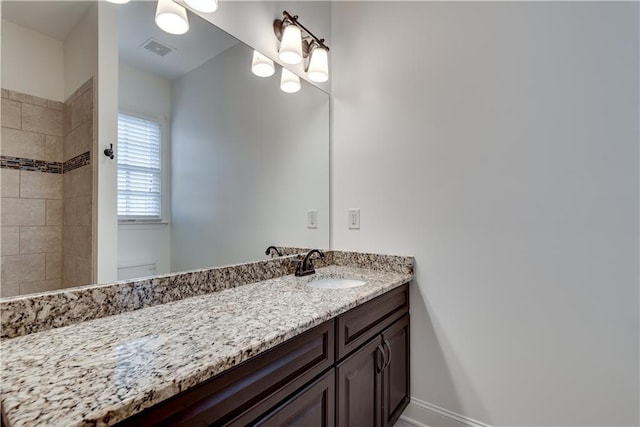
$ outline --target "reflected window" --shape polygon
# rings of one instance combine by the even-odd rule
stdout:
[[[118,220],[123,221],[162,221],[161,159],[162,124],[160,121],[152,120],[128,114],[120,113],[118,117],[118,139],[117,162],[118,167],[117,180],[117,204]]]

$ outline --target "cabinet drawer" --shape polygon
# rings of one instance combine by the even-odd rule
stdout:
[[[136,426],[178,425],[191,426],[224,425],[268,399],[273,395],[288,390],[295,385],[301,386],[332,366],[334,361],[334,321],[329,321],[306,332],[211,379],[124,421],[121,425]]]
[[[271,426],[275,427],[292,426],[317,427],[333,427],[335,424],[335,382],[334,370],[332,369],[323,376],[291,397],[282,402],[265,416],[250,425],[255,426]]]
[[[343,314],[338,317],[336,323],[336,359],[340,360],[363,344],[404,315],[409,312],[409,287],[407,283]]]

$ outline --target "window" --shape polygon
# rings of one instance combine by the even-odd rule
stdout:
[[[120,113],[118,117],[118,170],[117,185],[118,193],[117,204],[118,220],[137,220],[158,221],[162,220],[161,173],[161,134],[162,124],[157,121],[149,120],[126,114]]]

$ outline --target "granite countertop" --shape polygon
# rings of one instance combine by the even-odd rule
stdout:
[[[53,425],[60,426],[111,425],[160,402],[354,307],[411,280],[412,274],[339,266],[330,266],[317,269],[317,275],[299,278],[289,275],[164,304],[9,339],[2,341],[2,409],[7,421],[13,426]],[[316,278],[333,276],[361,279],[367,282],[366,286],[339,290],[317,289],[306,286],[307,282]]]

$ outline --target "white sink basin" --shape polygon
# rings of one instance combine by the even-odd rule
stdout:
[[[364,281],[355,279],[335,278],[323,278],[314,280],[308,283],[308,285],[315,288],[324,289],[344,289],[357,287],[365,285],[367,283]]]

